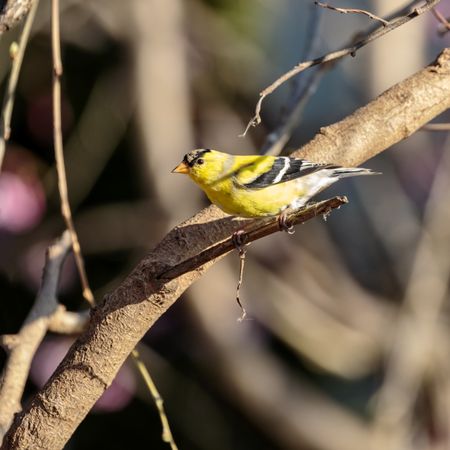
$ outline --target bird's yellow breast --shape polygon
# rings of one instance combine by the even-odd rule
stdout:
[[[214,187],[208,186],[203,188],[210,201],[218,206],[226,213],[243,217],[257,217],[277,215],[291,204],[292,200],[301,198],[304,193],[300,185],[295,181],[275,185],[261,189],[245,189],[240,186],[235,185],[232,179],[228,179],[217,183]]]

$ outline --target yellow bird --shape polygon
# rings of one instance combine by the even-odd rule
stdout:
[[[209,149],[196,149],[185,155],[183,161],[171,172],[187,174],[206,194],[210,201],[227,213],[232,215],[251,218],[280,215],[280,226],[286,230],[285,215],[288,210],[296,209],[303,206],[314,196],[341,178],[362,175],[372,175],[378,173],[364,168],[346,168],[328,164],[319,164],[297,158],[250,155],[246,156],[238,155],[232,155]]]

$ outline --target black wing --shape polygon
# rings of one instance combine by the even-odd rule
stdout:
[[[285,182],[316,172],[323,169],[334,168],[338,167],[338,166],[327,164],[319,164],[296,158],[282,157],[277,157],[271,169],[262,174],[252,181],[242,186],[251,189],[258,189]]]

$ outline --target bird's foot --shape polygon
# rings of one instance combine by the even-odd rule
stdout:
[[[332,208],[327,208],[323,214],[322,215],[324,221],[326,222],[332,211]]]
[[[278,222],[280,231],[284,231],[288,233],[289,234],[294,234],[295,232],[294,225],[290,223],[289,222],[287,218],[288,213],[286,209],[285,211],[281,212],[279,216],[278,217]]]
[[[240,229],[240,230],[235,231],[232,236],[232,240],[234,247],[238,250],[239,254],[242,254],[245,250],[245,249],[247,242],[247,236],[244,230]]]

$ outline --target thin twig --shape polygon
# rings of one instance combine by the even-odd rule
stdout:
[[[428,131],[442,131],[447,132],[445,131],[450,131],[450,123],[430,123],[425,125],[419,130]]]
[[[29,12],[24,26],[15,52],[11,55],[12,59],[12,64],[11,71],[3,102],[0,124],[0,172],[1,170],[5,152],[6,144],[10,137],[11,131],[10,126],[15,97],[15,93],[25,51],[27,45],[39,2],[39,0],[35,0],[33,3]]]
[[[170,445],[172,450],[179,450],[174,440],[166,413],[164,407],[164,402],[150,374],[142,360],[138,351],[135,347],[131,354],[136,366],[144,381],[154,401],[158,411],[162,427],[162,440]]]
[[[260,93],[260,97],[256,105],[254,117],[249,122],[245,130],[241,136],[245,136],[250,128],[258,125],[261,121],[260,111],[261,113],[262,103],[267,96],[271,94],[281,85],[294,76],[311,67],[339,59],[349,55],[355,56],[356,51],[373,41],[379,38],[428,11],[438,4],[441,0],[429,0],[425,5],[415,8],[407,14],[393,19],[389,21],[388,25],[377,28],[375,31],[371,32],[353,45],[308,61],[302,62],[298,64],[277,79]]]
[[[441,13],[435,8],[434,7],[431,11],[435,17],[441,24],[444,27],[438,32],[442,35],[446,34],[450,29],[450,23],[448,19]]]
[[[317,1],[314,2],[317,6],[341,13],[342,14],[360,14],[365,15],[372,19],[380,22],[385,26],[389,24],[389,21],[386,20],[368,11],[362,9],[346,8],[335,7],[328,4]]]
[[[243,307],[240,297],[240,290],[242,285],[245,262],[247,250],[245,245],[239,248],[239,276],[237,285],[236,290],[236,300],[238,304],[242,311],[242,313],[238,320],[238,321],[242,322],[246,318],[247,314],[245,307]]]
[[[54,147],[58,180],[58,185],[61,203],[61,212],[72,239],[72,245],[76,263],[80,277],[83,292],[83,296],[88,303],[92,306],[94,305],[94,297],[89,285],[77,233],[74,226],[70,206],[68,195],[67,182],[64,160],[61,118],[61,78],[63,71],[61,56],[59,10],[59,0],[52,0],[52,43],[53,65],[53,111]]]

